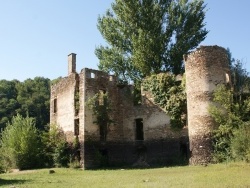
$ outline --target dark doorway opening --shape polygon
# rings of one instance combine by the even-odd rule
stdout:
[[[143,119],[141,118],[137,118],[139,119],[135,119],[136,129],[136,140],[144,140],[144,136],[143,125]]]

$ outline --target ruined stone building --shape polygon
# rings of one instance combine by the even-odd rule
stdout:
[[[154,104],[149,92],[142,91],[142,105],[134,105],[133,94],[132,95],[133,87],[126,85],[119,85],[116,77],[100,71],[85,68],[79,73],[76,72],[76,54],[70,54],[68,57],[68,76],[62,79],[56,84],[51,87],[51,98],[50,123],[56,123],[66,133],[68,141],[72,141],[76,136],[81,143],[80,150],[80,154],[81,162],[84,168],[90,168],[100,163],[100,157],[108,158],[109,165],[119,165],[126,164],[130,165],[142,162],[150,164],[168,164],[175,163],[183,152],[181,148],[184,137],[187,139],[187,130],[180,132],[173,132],[170,128],[170,119],[166,113],[159,107]],[[103,130],[95,122],[96,118],[87,103],[90,98],[99,93],[108,93],[111,109],[111,116],[112,122],[107,128],[107,133],[105,136]],[[99,101],[101,106],[102,101]]]
[[[210,163],[212,160],[212,131],[215,127],[214,122],[208,110],[210,105],[214,105],[212,102],[212,95],[217,86],[221,84],[230,84],[230,78],[229,59],[227,51],[224,48],[216,46],[202,46],[195,51],[184,57],[185,64],[186,84],[187,103],[188,119],[189,140],[190,150],[190,157],[189,164],[194,165],[199,164]]]
[[[187,156],[188,132],[186,128],[179,132],[175,132],[170,129],[170,118],[162,109],[153,102],[154,100],[149,92],[142,89],[142,104],[136,106],[133,101],[133,87],[128,85],[119,85],[116,77],[103,72],[86,68],[82,69],[80,73],[76,73],[76,54],[71,53],[68,57],[68,76],[63,78],[51,87],[50,122],[59,125],[67,136],[67,141],[72,142],[76,137],[80,142],[80,155],[81,163],[83,168],[92,168],[101,164],[104,158],[111,166],[120,165],[136,165],[147,164],[152,165],[157,164],[166,165],[175,163]],[[204,162],[209,162],[211,157],[211,141],[210,134],[212,127],[212,121],[207,111],[207,108],[211,100],[211,95],[217,84],[228,82],[228,58],[224,49],[216,46],[202,47],[195,51],[185,57],[187,97],[188,107],[188,122],[190,141],[191,158],[194,164],[200,164]],[[98,105],[104,105],[103,98],[99,97],[108,92],[108,98],[110,102],[110,111],[112,122],[104,129],[99,126],[96,122],[96,117],[92,110],[87,104],[90,99],[97,94],[99,94]]]

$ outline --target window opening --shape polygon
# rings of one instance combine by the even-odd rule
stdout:
[[[95,73],[91,73],[91,78],[95,78]]]
[[[228,73],[225,74],[225,79],[226,83],[230,83],[230,78]]]
[[[74,126],[74,135],[77,136],[79,135],[79,119],[75,119]]]
[[[56,113],[57,113],[57,99],[55,98],[53,102],[54,103],[54,107],[53,112]]]
[[[109,77],[109,81],[113,81],[113,76],[111,74]]]

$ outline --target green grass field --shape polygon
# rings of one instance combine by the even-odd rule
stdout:
[[[166,168],[144,169],[135,169],[127,170],[129,169],[106,170],[86,170],[58,168],[52,169],[56,172],[53,174],[49,174],[49,169],[25,171],[0,175],[0,187],[17,188],[21,187],[30,188],[53,188],[58,187],[62,188],[87,187],[100,187],[104,188],[106,187],[110,188],[123,187],[165,187],[190,187],[194,188],[196,187],[203,188],[210,187],[208,188],[216,187],[220,188],[227,187],[250,187],[250,164],[242,163],[232,163],[228,164],[224,164],[208,165],[207,167],[201,166],[194,166],[176,167]]]

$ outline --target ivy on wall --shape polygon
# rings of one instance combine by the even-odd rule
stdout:
[[[187,107],[186,101],[185,84],[185,79],[182,79],[182,81],[177,81],[176,76],[170,73],[161,73],[159,74],[155,74],[148,77],[142,82],[142,86],[144,91],[148,91],[152,93],[154,99],[154,103],[158,105],[170,116],[170,120],[171,128],[178,130],[182,128],[186,125],[186,121]]]
[[[87,104],[87,105],[93,112],[96,118],[94,122],[92,122],[96,124],[99,126],[100,130],[100,140],[105,141],[106,141],[107,136],[108,126],[113,122],[111,117],[111,113],[110,112],[112,111],[111,106],[111,102],[110,102],[108,97],[108,93],[103,91],[100,91],[100,92],[96,94],[92,97],[88,99]]]
[[[75,91],[74,99],[75,101],[75,110],[76,116],[79,112],[80,108],[80,98],[79,91]]]

